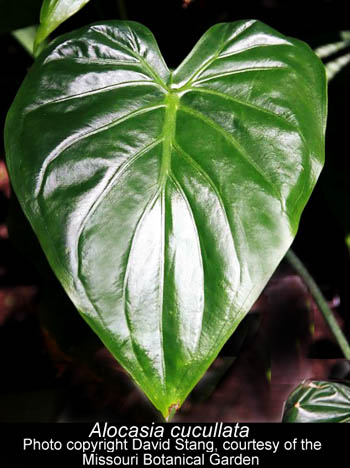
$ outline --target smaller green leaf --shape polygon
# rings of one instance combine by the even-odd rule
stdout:
[[[34,51],[35,55],[38,55],[39,47],[42,42],[61,24],[76,13],[87,4],[90,0],[44,0],[42,6],[40,14],[40,25],[37,32],[34,45]]]
[[[37,26],[29,26],[24,28],[13,31],[12,34],[16,39],[31,56],[35,55],[33,54],[34,42],[37,30]]]
[[[344,39],[344,40],[331,43],[323,45],[315,49],[315,53],[317,54],[319,58],[323,59],[327,58],[336,53],[342,50],[348,46],[349,44],[348,40]]]
[[[301,384],[290,394],[285,407],[283,418],[283,422],[350,422],[350,383],[338,383],[322,381],[308,381]]]
[[[342,69],[350,63],[350,53],[347,53],[326,64],[326,72],[328,81],[329,81],[334,78],[335,75],[339,73]]]
[[[341,31],[339,34],[341,41],[338,41],[320,46],[315,51],[319,58],[325,60],[336,54],[342,50],[348,48],[350,44],[350,31]],[[328,81],[332,80],[336,74],[337,74],[346,66],[350,63],[350,53],[345,53],[327,62],[325,66]]]

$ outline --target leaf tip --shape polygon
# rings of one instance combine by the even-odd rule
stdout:
[[[165,417],[166,422],[170,422],[175,415],[176,411],[178,411],[180,407],[180,404],[176,403],[170,405],[167,411],[167,415]]]

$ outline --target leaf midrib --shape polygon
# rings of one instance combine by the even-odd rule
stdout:
[[[178,107],[179,98],[176,93],[169,92],[165,98],[165,106],[166,108],[163,129],[163,149],[162,156],[159,179],[159,183],[161,202],[161,227],[162,231],[161,236],[161,247],[162,255],[161,257],[164,261],[160,261],[160,287],[159,296],[160,310],[159,323],[160,339],[162,344],[161,349],[163,378],[162,382],[163,386],[167,387],[166,371],[165,358],[163,342],[164,337],[163,332],[164,328],[163,324],[164,318],[164,293],[165,271],[165,247],[166,227],[165,204],[165,191],[167,179],[171,172],[171,157],[176,128],[176,115]]]

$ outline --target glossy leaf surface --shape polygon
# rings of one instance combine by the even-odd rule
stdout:
[[[287,400],[283,418],[284,422],[350,422],[350,385],[340,383],[321,381],[309,381],[298,386],[291,394]]]
[[[170,73],[149,30],[137,23],[116,21],[91,26],[57,39],[40,56],[23,84],[9,113],[6,128],[7,160],[14,188],[52,267],[79,311],[164,416],[173,408],[181,404],[253,304],[288,248],[296,232],[300,216],[323,165],[326,110],[326,91],[324,67],[308,46],[296,40],[287,38],[258,21],[243,21],[217,25],[211,28],[179,67]]]
[[[40,14],[40,25],[37,32],[35,41],[34,50],[36,51],[40,45],[49,35],[52,32],[61,24],[76,13],[87,4],[91,0],[44,0],[42,6]]]

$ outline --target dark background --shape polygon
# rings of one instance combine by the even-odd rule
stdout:
[[[0,421],[91,421],[97,419],[137,422],[157,420],[159,416],[85,324],[68,300],[52,274],[10,188],[4,161],[3,140],[0,144]],[[304,378],[350,379],[349,368],[302,281],[284,260],[253,308],[176,417],[178,421],[280,421],[286,395]],[[85,8],[58,28],[54,36],[100,19],[127,19],[141,22],[151,29],[169,66],[176,67],[208,28],[216,23],[253,18],[259,19],[283,33],[303,40],[313,47],[339,40],[339,31],[350,30],[350,20],[346,1],[326,0],[194,0],[190,2],[170,0],[159,2],[93,0]],[[346,335],[350,338],[350,256],[344,238],[350,233],[348,121],[350,69],[348,65],[329,84],[329,115],[327,133],[326,164],[318,184],[305,210],[293,248],[306,265],[329,301]],[[0,125],[3,129],[7,111],[33,60],[9,33],[12,28],[38,23],[40,0],[4,2],[0,0],[0,50],[2,61],[0,77]]]

